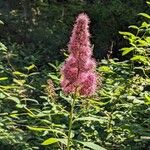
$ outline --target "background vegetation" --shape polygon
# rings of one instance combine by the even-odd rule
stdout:
[[[109,150],[141,150],[150,149],[149,142],[150,144],[150,108],[149,110],[150,100],[150,26],[149,22],[150,16],[141,12],[148,12],[149,8],[143,0],[132,0],[128,1],[122,0],[88,0],[84,1],[72,0],[38,0],[34,1],[26,0],[0,0],[0,33],[1,40],[0,47],[0,143],[0,149],[13,150],[30,150],[41,149],[39,150],[65,149],[65,145],[63,141],[56,142],[51,139],[46,143],[42,143],[48,139],[54,137],[61,139],[66,136],[68,124],[68,112],[70,109],[70,97],[66,97],[61,91],[59,83],[60,75],[59,71],[67,49],[67,45],[75,16],[79,13],[84,11],[91,17],[91,40],[94,45],[94,55],[97,59],[98,63],[97,71],[102,75],[102,89],[97,91],[96,95],[88,99],[83,99],[78,102],[80,104],[76,109],[75,114],[76,120],[73,126],[73,133],[72,138],[77,140],[84,141],[93,142]],[[75,149],[91,149],[85,143],[76,143]],[[120,31],[129,31],[127,32],[119,32]],[[48,145],[51,141],[52,145]]]

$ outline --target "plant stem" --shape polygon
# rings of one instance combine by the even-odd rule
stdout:
[[[68,137],[67,146],[67,150],[70,150],[70,147],[71,143],[70,145],[71,141],[71,132],[72,128],[73,114],[74,108],[76,96],[74,95],[73,97],[73,101],[71,105],[71,109],[69,119],[69,126]]]

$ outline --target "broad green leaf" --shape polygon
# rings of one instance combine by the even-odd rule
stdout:
[[[41,144],[44,145],[48,145],[56,143],[59,141],[57,138],[50,138],[46,140]]]
[[[94,143],[90,142],[89,142],[75,141],[77,142],[84,145],[84,146],[89,148],[93,150],[106,150],[106,149]]]
[[[65,145],[67,145],[67,139],[62,139],[54,138],[50,138],[46,140],[41,144],[44,145],[48,145],[53,144],[59,142],[60,142]]]
[[[150,19],[150,15],[149,15],[145,13],[139,13],[138,15],[142,16],[146,18]]]

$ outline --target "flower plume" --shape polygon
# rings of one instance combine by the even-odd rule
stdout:
[[[94,94],[96,87],[97,77],[95,72],[96,64],[95,60],[92,57],[92,50],[90,42],[89,26],[89,22],[90,22],[89,18],[86,14],[82,13],[77,17],[72,33],[72,36],[70,37],[70,41],[68,45],[69,55],[62,67],[61,71],[62,75],[62,79],[61,82],[62,90],[67,94],[72,93],[79,92],[80,95],[87,96]]]

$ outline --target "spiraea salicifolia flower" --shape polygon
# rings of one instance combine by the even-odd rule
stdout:
[[[90,42],[89,25],[89,18],[86,14],[82,13],[77,17],[76,22],[74,26],[68,47],[69,52],[69,56],[66,60],[62,67],[61,71],[62,77],[61,83],[62,89],[66,94],[72,93],[79,92],[80,95],[87,96],[94,94],[96,87],[97,78],[95,70],[96,66],[96,62],[95,61],[92,57],[92,50]]]

